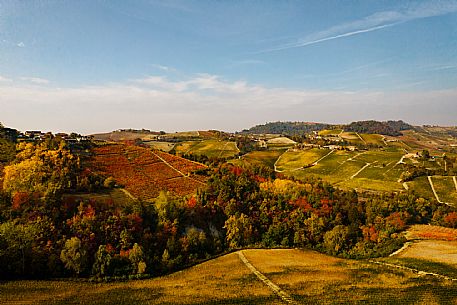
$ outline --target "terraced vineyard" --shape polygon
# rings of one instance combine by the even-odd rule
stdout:
[[[235,142],[214,140],[205,140],[201,141],[188,141],[180,143],[175,146],[175,151],[180,154],[187,154],[204,155],[208,157],[227,158],[233,157],[239,153],[239,149],[237,147]]]
[[[330,150],[326,149],[322,149],[312,148],[314,149],[302,150],[289,150],[280,156],[275,165],[276,170],[280,172],[287,171],[295,171],[301,169],[306,166],[308,166],[317,161],[323,157],[331,152]]]
[[[146,199],[151,199],[157,197],[161,190],[169,191],[178,195],[185,195],[193,192],[204,184],[204,178],[199,177],[192,174],[194,171],[205,168],[205,166],[191,161],[162,152],[154,152],[148,149],[134,146],[118,145],[107,145],[95,148],[93,157],[88,166],[94,170],[100,172],[106,176],[111,176],[130,193],[137,198]]]
[[[244,163],[253,164],[260,164],[269,167],[273,169],[276,161],[286,150],[264,150],[262,151],[253,151],[246,154],[241,157],[241,159],[236,159],[230,160],[230,163],[235,164],[240,164]]]
[[[402,190],[403,186],[398,181],[403,170],[401,164],[398,163],[403,155],[402,151],[395,149],[380,151],[377,150],[357,152],[341,150],[337,150],[328,155],[329,150],[323,149],[314,149],[309,151],[297,152],[291,151],[287,152],[287,158],[279,160],[276,168],[286,170],[286,174],[299,178],[310,176],[317,178],[321,178],[342,188],[355,188],[375,190],[384,190],[388,191],[397,190]],[[293,171],[291,170],[306,162],[312,163],[319,159],[318,157],[322,158],[318,163],[310,167]],[[289,160],[295,161],[289,165]],[[299,160],[303,160],[301,164]]]

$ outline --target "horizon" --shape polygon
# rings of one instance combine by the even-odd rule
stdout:
[[[92,1],[64,2],[47,0],[23,3],[14,1],[0,0],[0,106],[2,110],[0,121],[6,126],[22,130],[40,129],[55,132],[73,132],[88,134],[111,131],[123,128],[175,131],[214,129],[233,132],[268,122],[282,121],[321,122],[343,124],[363,120],[402,120],[413,125],[456,126],[457,105],[457,1],[409,1],[325,2],[315,1],[265,2],[165,1],[140,1],[130,4],[119,1]]]

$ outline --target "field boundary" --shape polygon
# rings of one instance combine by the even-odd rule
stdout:
[[[250,263],[241,250],[237,252],[237,253],[241,261],[246,265],[249,270],[253,273],[265,284],[277,295],[285,302],[289,304],[296,304],[296,303],[292,298],[290,295],[283,291],[280,287],[275,284],[264,275],[260,272]]]
[[[285,152],[278,157],[274,164],[274,171],[280,173],[285,171],[281,171],[277,169],[277,164],[278,162],[285,153],[289,151],[289,150],[288,148]]]
[[[333,150],[330,151],[330,152],[316,161],[312,163],[312,166],[315,166],[316,165],[321,161],[335,151]]]
[[[360,133],[355,132],[355,133],[364,144],[366,145],[368,143],[358,134]]]
[[[179,170],[174,167],[168,162],[160,156],[154,152],[152,152],[153,154],[168,166],[180,174],[184,177],[199,183],[203,185],[205,185],[207,184],[198,180],[188,176]]]
[[[445,203],[441,201],[434,187],[432,179],[432,176],[427,176],[429,183],[431,187],[433,193],[435,197],[439,204],[440,203]]]
[[[430,272],[428,272],[400,265],[393,264],[379,261],[371,260],[369,262],[380,265],[382,265],[393,268],[406,270],[417,274],[420,276],[429,275],[437,277],[441,279],[452,281],[457,281],[457,279],[456,278],[452,278],[441,274]]]

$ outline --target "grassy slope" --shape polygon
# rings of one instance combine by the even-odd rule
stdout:
[[[294,170],[310,164],[316,161],[330,152],[330,150],[326,149],[320,149],[314,148],[307,150],[301,150],[295,151],[291,150],[284,153],[278,161],[276,165],[278,170],[282,171],[285,170]]]
[[[252,164],[260,164],[273,168],[276,161],[285,151],[286,150],[265,150],[263,151],[256,151],[250,152],[242,156],[241,160],[242,162],[246,162]]]
[[[402,172],[401,166],[397,164],[403,153],[399,150],[393,149],[389,151],[348,152],[350,151],[336,151],[321,161],[317,165],[298,171],[290,172],[290,174],[298,178],[303,178],[307,176],[317,177],[329,182],[334,183],[343,188],[359,188],[383,191],[399,190],[403,189],[402,185],[397,182]],[[349,179],[367,164],[365,163],[370,163],[370,165],[352,179]],[[281,158],[281,163],[285,163],[289,160]],[[282,168],[287,168],[284,164]]]
[[[452,177],[440,176],[433,176],[432,180],[436,191],[441,201],[448,203],[450,203],[457,204],[457,192]]]
[[[440,304],[451,304],[457,296],[457,284],[428,277],[419,277],[413,273],[372,264],[368,262],[339,259],[312,251],[287,249],[259,250],[244,250],[245,256],[256,268],[293,297],[297,302],[305,304],[339,304],[343,303],[360,304],[411,304],[415,303]],[[13,281],[0,284],[0,303],[33,304],[190,304],[281,304],[280,300],[242,264],[237,255],[233,253],[167,276],[149,280],[104,284],[94,284],[78,282],[48,281]]]
[[[209,157],[213,157],[226,158],[232,157],[238,153],[239,151],[234,142],[214,140],[204,140],[202,141],[191,141],[183,142],[179,144],[175,147],[176,152],[183,154],[188,154],[205,155]]]

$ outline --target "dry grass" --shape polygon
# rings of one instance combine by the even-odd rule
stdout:
[[[457,229],[448,228],[439,226],[423,225],[413,225],[408,229],[406,237],[409,239],[427,239],[440,240],[453,241],[457,241]]]
[[[368,262],[339,259],[312,251],[285,249],[267,250],[258,249],[243,251],[248,260],[261,272],[293,297],[297,302],[305,304],[457,304],[457,283],[437,279],[433,277],[421,277],[414,273],[373,264]],[[233,253],[201,264],[180,272],[154,279],[121,283],[101,284],[61,281],[14,281],[0,284],[0,304],[176,304],[282,304],[279,298],[264,284],[241,262],[237,255]]]
[[[0,284],[0,304],[108,304],[277,304],[279,299],[243,265],[236,254],[230,254],[225,256],[170,275],[149,280],[141,280],[122,283],[96,284],[76,282],[52,281],[17,281]]]
[[[428,240],[423,240],[412,243],[412,245],[398,255],[398,257],[405,258],[413,258],[429,260],[448,264],[452,265],[457,266],[457,241]]]
[[[244,254],[256,268],[298,301],[307,304],[454,304],[457,296],[457,284],[453,284],[448,281],[437,281],[432,278],[420,278],[416,274],[406,271],[398,270],[365,262],[340,259],[321,254],[313,251],[301,250],[280,249],[276,250],[245,250]]]

